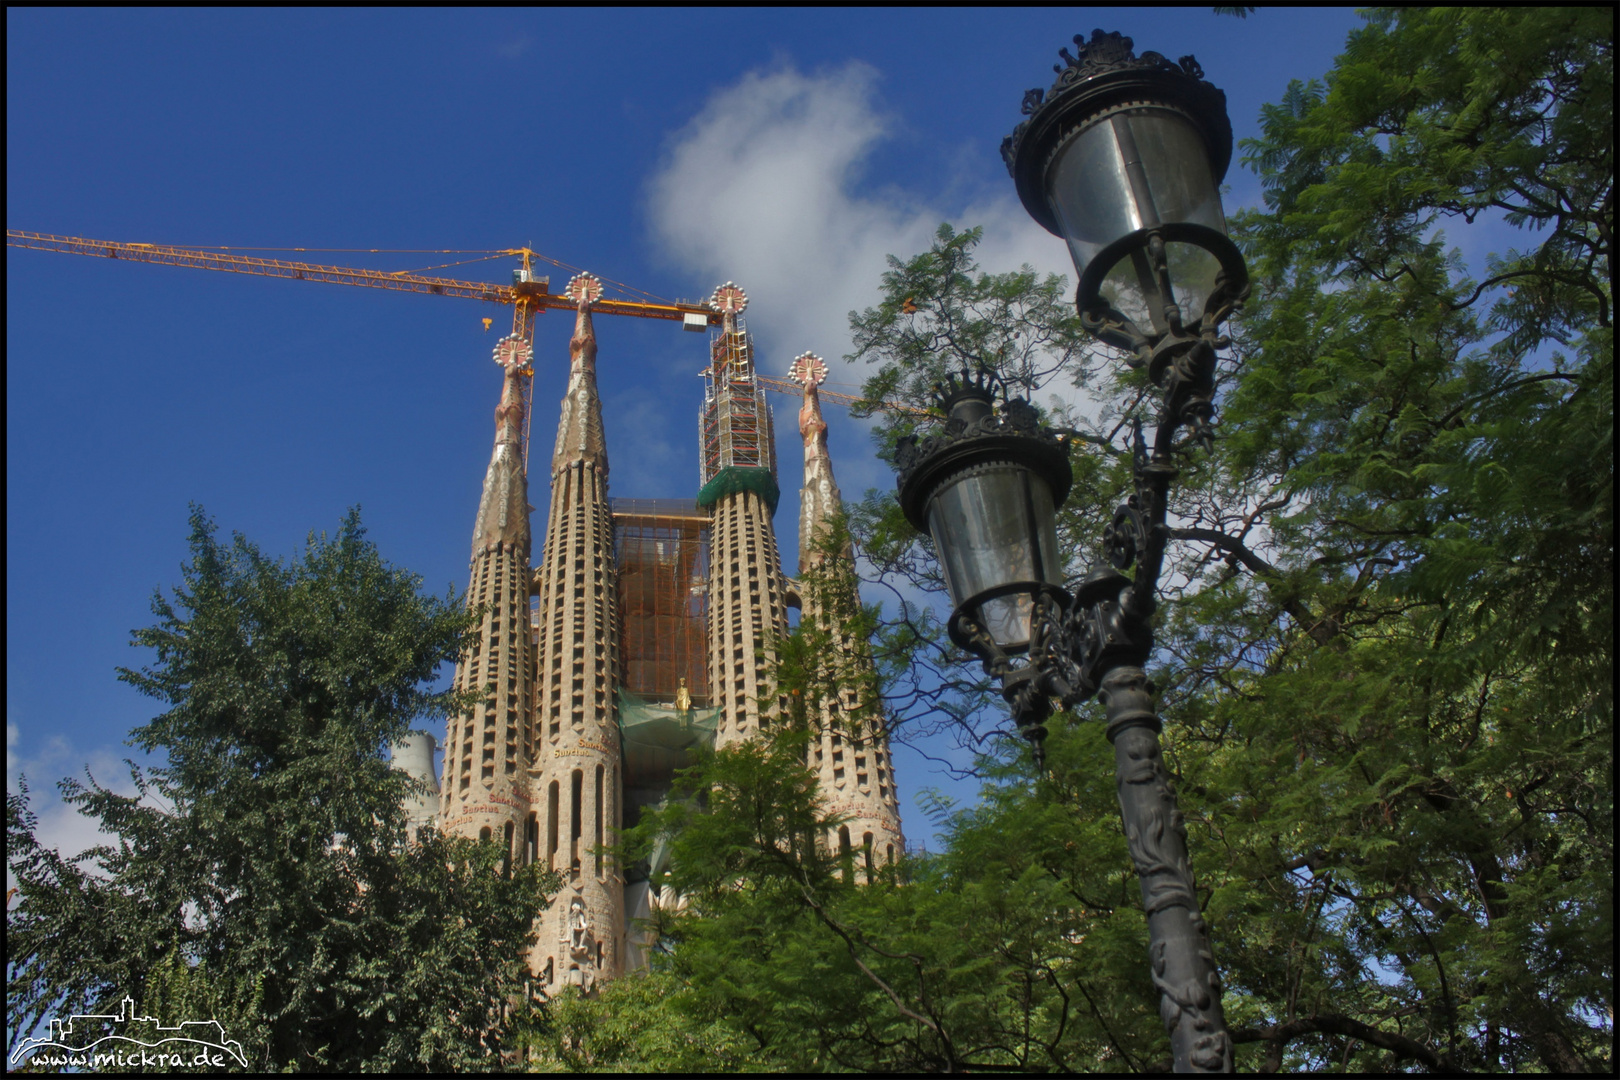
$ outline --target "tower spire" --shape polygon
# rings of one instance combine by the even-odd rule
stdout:
[[[495,358],[503,367],[502,395],[495,413],[495,440],[475,522],[467,603],[484,611],[474,640],[458,660],[454,689],[478,694],[478,700],[447,720],[439,827],[459,835],[498,840],[513,858],[521,849],[528,803],[526,776],[533,754],[531,726],[533,664],[527,638],[528,608],[528,562],[531,544],[526,474],[523,461],[524,379],[532,374],[530,345],[520,337],[509,336],[496,345]]]
[[[804,387],[804,402],[799,413],[799,429],[804,442],[804,481],[801,493],[801,509],[799,527],[799,573],[825,556],[816,549],[816,540],[829,518],[842,508],[841,496],[833,474],[827,440],[827,424],[821,412],[818,387],[826,378],[827,370],[824,360],[807,351],[795,359],[789,369],[789,378]]]
[[[608,467],[600,403],[597,393],[595,368],[597,345],[590,308],[602,295],[602,283],[590,273],[581,273],[570,281],[565,294],[576,302],[576,324],[570,343],[570,371],[568,388],[563,401],[552,465],[553,475],[570,465],[583,462],[595,465],[605,479]]]
[[[780,698],[773,702],[770,689],[776,638],[787,631],[787,585],[781,572],[772,520],[780,494],[775,475],[774,439],[770,407],[754,373],[751,341],[741,317],[748,303],[746,293],[732,281],[717,287],[709,304],[722,315],[722,329],[711,341],[711,358],[701,418],[701,482],[697,503],[711,512],[709,658],[712,704],[720,709],[716,746],[753,737],[780,709]]]
[[[803,607],[801,626],[814,625],[831,641],[833,656],[822,661],[830,687],[813,689],[805,704],[813,711],[817,742],[809,748],[809,762],[817,771],[821,790],[829,809],[848,818],[828,839],[829,847],[844,854],[848,873],[870,882],[880,866],[891,864],[904,847],[890,752],[869,644],[850,631],[850,618],[859,603],[853,551],[846,538],[841,552],[827,553],[821,542],[842,505],[828,449],[827,424],[821,412],[818,387],[828,374],[824,361],[808,351],[794,360],[787,374],[805,389],[798,423],[804,443],[804,482],[801,494],[799,569]]]
[[[472,546],[474,555],[494,545],[504,544],[520,546],[526,556],[530,540],[526,476],[522,460],[522,441],[524,409],[522,380],[532,374],[530,346],[517,337],[507,337],[497,344],[494,357],[504,370],[502,393],[495,415],[495,442],[476,519]]]
[[[618,975],[625,955],[622,873],[604,847],[615,842],[623,812],[622,765],[617,718],[619,614],[611,506],[608,500],[605,437],[595,378],[596,343],[590,308],[603,294],[600,280],[583,272],[570,281],[565,294],[576,304],[575,330],[570,343],[570,371],[553,458],[547,532],[533,578],[539,597],[533,739],[536,749],[529,779],[535,807],[528,821],[532,856],[563,875],[563,890],[537,920],[538,936],[529,966],[547,995],[569,984],[589,992],[597,980]]]

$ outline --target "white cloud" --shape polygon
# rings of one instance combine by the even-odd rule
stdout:
[[[942,205],[934,192],[910,192],[891,186],[863,189],[863,167],[873,150],[892,132],[893,123],[877,102],[878,72],[865,63],[854,62],[810,76],[788,67],[753,73],[714,94],[700,113],[674,138],[663,167],[649,185],[650,217],[657,242],[684,269],[714,281],[734,280],[750,294],[748,321],[760,347],[762,371],[781,375],[792,357],[809,348],[833,361],[850,351],[847,313],[876,303],[887,254],[905,257],[927,248],[940,221],[985,226],[979,257],[984,269],[1003,272],[1027,262],[1044,271],[1071,272],[1061,243],[1032,222],[1011,193],[971,205]],[[850,381],[854,376],[834,363],[833,380]],[[938,189],[957,188],[952,177],[942,177]]]
[[[894,133],[895,121],[879,104],[879,72],[865,63],[853,62],[811,75],[780,63],[716,91],[701,111],[673,138],[661,168],[648,183],[649,216],[656,243],[683,271],[715,284],[733,279],[749,293],[748,326],[755,336],[762,373],[782,375],[793,357],[808,349],[830,361],[832,389],[850,390],[864,376],[838,361],[852,350],[847,313],[876,304],[888,254],[904,258],[927,249],[940,222],[985,227],[977,255],[984,270],[1003,273],[1027,263],[1042,273],[1074,274],[1063,243],[1030,220],[1008,182],[1001,193],[975,199],[941,193],[975,190],[970,177],[941,175],[931,191],[908,191],[891,184],[864,184],[864,168],[873,151]],[[839,409],[829,409],[830,441],[841,489],[853,499],[869,488],[890,486],[894,478],[870,452],[864,424],[851,421]],[[799,461],[795,399],[777,401],[778,449],[785,502],[796,497]],[[795,547],[796,513],[779,513],[779,540],[787,561]],[[1072,390],[1054,384],[1048,391],[1079,400]]]
[[[36,749],[29,751],[18,724],[8,720],[6,782],[8,792],[16,793],[18,776],[26,777],[29,787],[29,806],[38,818],[34,834],[43,847],[54,849],[69,858],[93,846],[114,842],[112,838],[100,831],[98,823],[61,800],[57,784],[60,778],[70,774],[82,784],[87,782],[86,769],[99,784],[122,795],[132,796],[137,793],[122,755],[109,746],[94,747],[88,754],[76,750],[60,736],[52,736]],[[150,805],[164,806],[151,792],[145,801]],[[16,884],[7,866],[7,889]]]

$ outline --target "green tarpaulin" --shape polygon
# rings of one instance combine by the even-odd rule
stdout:
[[[697,496],[697,502],[701,507],[708,508],[725,496],[746,490],[755,492],[767,505],[769,512],[774,514],[780,497],[779,486],[769,470],[764,468],[732,466],[722,469],[703,486]]]
[[[650,702],[620,689],[617,693],[619,722],[626,765],[627,786],[638,788],[667,787],[675,770],[693,764],[692,750],[699,746],[713,748],[720,712],[719,708],[693,708],[678,710],[669,702]]]

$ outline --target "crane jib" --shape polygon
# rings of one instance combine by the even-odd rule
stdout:
[[[523,299],[533,311],[576,306],[568,297],[550,293],[547,280],[530,278],[510,286],[401,272],[315,264],[245,255],[230,252],[145,243],[117,242],[7,230],[7,246],[111,258],[123,258],[150,263],[427,294],[514,305]],[[701,317],[706,324],[719,321],[705,305],[666,304],[604,299],[592,304],[593,313],[685,321],[690,317]]]
[[[527,263],[533,252],[523,249],[481,254],[524,255],[524,269],[515,271],[513,284],[505,285],[423,275],[407,271],[396,272],[298,262],[240,254],[230,250],[214,250],[139,242],[107,241],[7,229],[7,246],[226,272],[463,298],[513,307],[513,337],[532,343],[533,318],[550,308],[575,309],[576,301],[568,295],[549,292],[549,279],[535,276]],[[589,303],[592,313],[680,321],[686,330],[701,330],[721,324],[721,314],[709,304],[665,303],[598,298]],[[798,384],[759,375],[756,379],[770,391],[800,395],[804,392]],[[822,389],[820,397],[847,406],[865,402],[854,396]],[[926,410],[884,401],[874,406],[883,411],[930,415]],[[528,436],[524,432],[524,458],[526,463]]]

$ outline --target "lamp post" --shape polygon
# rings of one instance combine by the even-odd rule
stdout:
[[[1152,686],[1143,670],[1153,648],[1151,621],[1168,534],[1165,502],[1181,449],[1212,443],[1215,350],[1227,343],[1218,328],[1249,292],[1245,262],[1226,232],[1218,187],[1231,158],[1232,138],[1223,92],[1207,83],[1192,56],[1173,64],[1155,52],[1135,56],[1131,39],[1098,31],[1067,53],[1050,90],[1025,94],[1022,121],[1001,148],[1025,207],[1038,222],[1067,241],[1079,275],[1077,304],[1085,329],[1118,348],[1162,390],[1151,450],[1137,428],[1133,458],[1133,494],[1116,511],[1103,539],[1108,562],[1091,570],[1071,593],[1064,588],[1054,520],[1072,482],[1066,449],[1025,400],[1010,397],[993,372],[966,370],[939,389],[947,424],[932,438],[901,440],[896,457],[900,504],[914,527],[932,532],[955,608],[948,627],[953,642],[977,655],[996,680],[1023,734],[1032,741],[1037,761],[1054,699],[1070,707],[1097,695],[1106,708],[1106,735],[1115,747],[1117,787],[1128,848],[1138,872],[1149,928],[1150,961],[1178,1072],[1230,1072],[1233,1052],[1220,1005],[1220,985],[1194,889],[1184,827],[1160,752]]]

